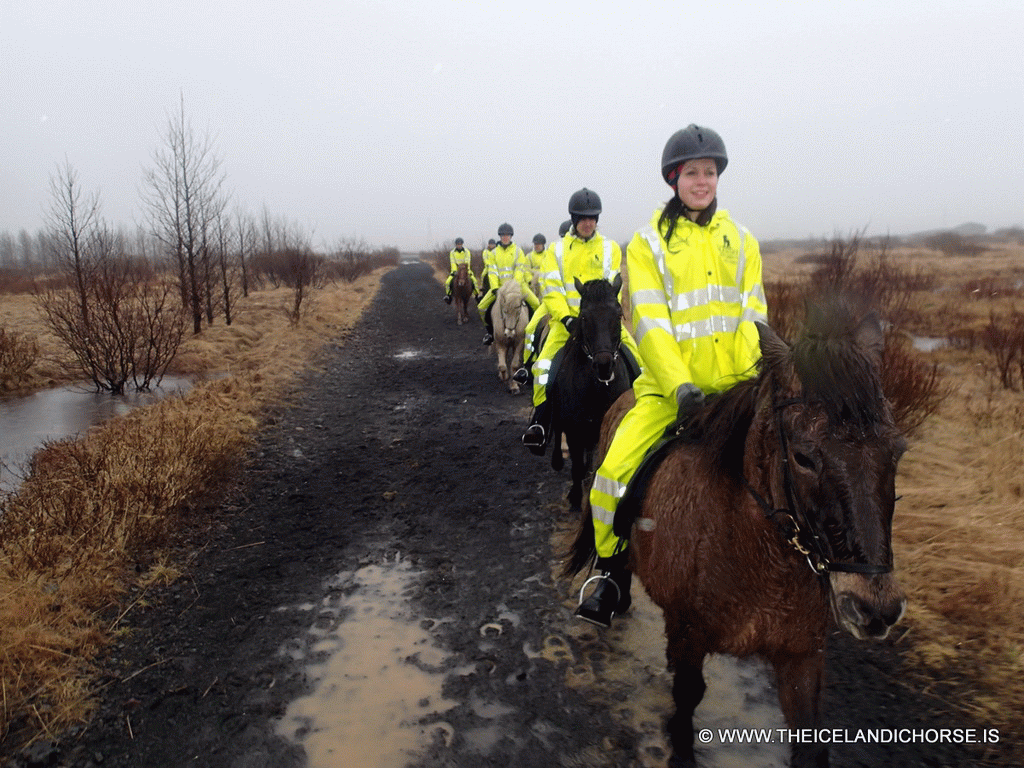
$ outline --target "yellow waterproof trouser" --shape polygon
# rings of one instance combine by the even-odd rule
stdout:
[[[530,364],[540,350],[534,348],[534,338],[537,328],[544,318],[549,317],[549,312],[542,302],[537,310],[532,316],[525,330],[524,362],[524,366]]]
[[[497,289],[489,289],[478,304],[478,311],[482,321],[483,319],[486,323],[486,314],[496,299]]]
[[[657,395],[647,395],[640,398],[631,410],[627,412],[617,429],[606,455],[596,474],[589,498],[595,533],[595,542],[598,556],[604,558],[610,557],[625,548],[627,541],[619,539],[613,532],[613,522],[616,506],[624,494],[629,481],[639,466],[645,454],[677,417],[677,408],[675,402]]]

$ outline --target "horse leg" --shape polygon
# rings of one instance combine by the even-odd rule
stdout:
[[[581,511],[583,481],[588,467],[586,462],[585,449],[578,435],[574,434],[568,437],[571,471],[571,485],[568,496],[571,511],[577,513]]]
[[[507,381],[509,376],[506,359],[507,353],[504,338],[496,336],[494,346],[497,355],[498,375],[501,381]]]
[[[781,708],[790,729],[817,729],[821,723],[824,682],[824,650],[808,654],[775,656],[771,660],[775,673]],[[826,768],[829,764],[828,745],[814,742],[808,743],[793,742],[791,752],[791,765],[795,768]]]
[[[675,712],[668,721],[667,728],[673,753],[669,763],[670,768],[691,768],[695,767],[693,715],[706,690],[706,684],[703,675],[704,650],[698,647],[690,635],[689,627],[669,610],[665,610],[665,618],[668,643],[667,652],[670,669],[674,670],[672,690]]]
[[[520,368],[522,364],[522,355],[524,347],[524,343],[523,339],[517,336],[512,342],[512,358],[508,369],[514,372]],[[509,385],[510,392],[517,395],[520,391],[520,387],[518,382],[510,378]]]

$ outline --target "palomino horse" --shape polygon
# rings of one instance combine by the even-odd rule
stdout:
[[[499,379],[508,383],[509,391],[513,394],[519,394],[519,384],[511,378],[509,371],[518,369],[521,365],[525,339],[525,328],[530,319],[521,284],[514,277],[508,279],[499,287],[495,300],[490,309],[494,332],[494,346],[497,358]]]
[[[559,354],[559,360],[549,392],[552,408],[551,432],[554,446],[560,446],[563,433],[569,452],[572,482],[568,497],[572,511],[580,512],[583,482],[590,470],[594,452],[598,444],[602,419],[609,408],[622,393],[630,389],[639,370],[633,370],[620,351],[622,318],[618,295],[622,282],[621,276],[616,275],[612,284],[604,279],[591,280],[584,284],[577,278],[574,283],[581,297],[579,315],[572,332]],[[552,468],[561,471],[564,461],[562,451],[555,448],[552,453]]]
[[[884,338],[874,314],[861,319],[841,304],[827,310],[810,310],[805,333],[791,348],[765,325],[758,324],[762,360],[758,377],[739,383],[707,403],[656,469],[635,516],[620,508],[615,521],[615,532],[630,537],[630,566],[664,614],[676,711],[667,724],[673,748],[672,766],[695,766],[692,715],[705,693],[702,665],[707,653],[764,657],[774,669],[782,712],[791,729],[818,728],[822,721],[825,647],[830,612],[841,627],[857,638],[884,638],[903,613],[906,597],[892,573],[891,533],[897,462],[906,448],[881,387],[878,369]],[[592,523],[588,512],[565,570],[576,573],[586,565],[594,548]],[[793,766],[828,765],[827,745],[801,742],[792,744]],[[616,403],[606,416],[601,445],[603,449],[628,404]]]
[[[461,325],[469,322],[468,305],[472,292],[472,283],[469,274],[469,268],[467,264],[459,264],[452,285],[452,295],[457,317],[457,324]]]

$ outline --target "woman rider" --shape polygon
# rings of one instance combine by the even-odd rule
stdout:
[[[578,617],[608,628],[614,615],[629,608],[631,576],[627,566],[627,541],[614,536],[613,521],[616,506],[646,452],[671,424],[692,414],[708,393],[724,391],[740,380],[755,375],[760,352],[755,321],[766,322],[767,309],[762,282],[762,264],[757,240],[717,206],[717,184],[728,162],[724,143],[715,131],[692,124],[671,136],[662,154],[662,176],[673,190],[673,198],[652,216],[649,226],[637,232],[626,249],[634,331],[643,361],[643,371],[634,384],[635,405],[624,417],[597,472],[589,497],[601,576],[593,593],[576,608]]]

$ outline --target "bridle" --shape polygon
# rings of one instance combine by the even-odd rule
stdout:
[[[775,427],[780,446],[784,489],[787,507],[775,508],[744,479],[746,488],[761,508],[765,518],[774,521],[783,537],[798,553],[803,554],[815,575],[824,576],[832,572],[867,574],[873,575],[890,573],[893,569],[892,561],[880,565],[868,563],[846,562],[833,562],[828,555],[831,549],[827,537],[818,531],[814,524],[820,516],[816,514],[812,516],[797,501],[794,482],[789,460],[787,436],[782,421],[782,413],[785,408],[807,402],[801,397],[777,401],[777,384],[772,376],[772,405]]]
[[[593,367],[594,358],[597,353],[606,351],[602,350],[593,351],[585,338],[582,331],[583,327],[583,317],[581,312],[577,319],[578,327],[574,334],[577,338],[580,348]],[[615,369],[619,361],[621,346],[621,332],[616,339],[611,352],[612,357],[611,368],[611,376],[607,379],[603,379],[598,376],[598,381],[606,385],[610,385],[615,379]]]

